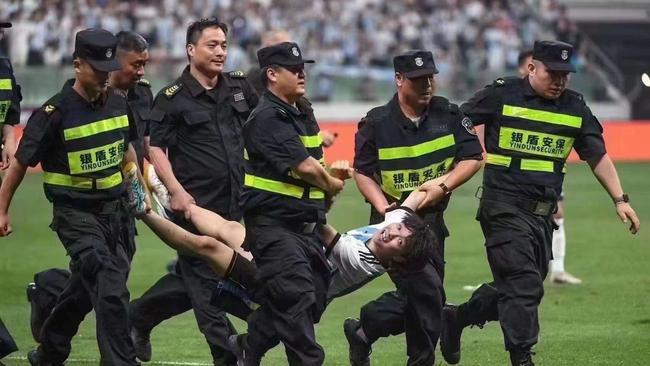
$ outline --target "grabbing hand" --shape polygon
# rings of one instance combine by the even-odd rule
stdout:
[[[332,163],[329,168],[330,172],[330,175],[341,180],[346,180],[352,178],[354,173],[354,169],[350,166],[350,162],[347,160],[337,160]]]
[[[191,214],[191,205],[196,203],[194,199],[188,192],[181,188],[179,191],[172,193],[171,198],[171,206],[172,210],[178,213],[182,213],[186,220],[190,220]]]

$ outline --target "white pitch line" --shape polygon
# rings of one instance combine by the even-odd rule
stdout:
[[[210,366],[214,365],[210,363],[190,362],[169,361],[154,361],[148,362],[143,364],[150,365],[164,365],[187,366]],[[66,360],[66,363],[89,363],[94,365],[99,364],[99,360],[89,359],[77,359],[71,358]],[[13,356],[4,358],[4,360],[17,360],[26,361],[28,357],[22,356]]]

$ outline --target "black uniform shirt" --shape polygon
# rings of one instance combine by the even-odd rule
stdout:
[[[0,127],[3,124],[14,125],[20,123],[20,103],[22,100],[21,87],[16,83],[13,70],[10,60],[7,58],[0,58],[0,83],[7,83],[6,79],[12,88],[10,90],[3,88],[0,92]],[[12,93],[5,101],[4,93]]]
[[[493,123],[502,111],[504,90],[513,90],[523,93],[527,108],[532,108],[546,110],[557,110],[559,114],[565,108],[577,106],[582,106],[582,123],[579,135],[576,139],[573,146],[581,159],[586,160],[598,159],[606,153],[605,145],[602,133],[602,126],[586,104],[579,93],[567,89],[558,99],[550,100],[540,97],[531,86],[527,77],[520,81],[520,86],[517,90],[498,86],[502,81],[488,86],[478,92],[468,101],[461,106],[461,110],[477,125],[485,124],[485,139],[486,149],[498,145],[499,134],[498,127]],[[538,197],[549,197],[549,193],[545,186],[526,184],[518,184],[515,179],[510,181],[496,180],[492,179],[490,174],[484,173],[484,184],[488,187],[495,187],[511,191],[522,192],[527,196]],[[559,196],[559,191],[555,193]]]
[[[133,145],[138,159],[138,163],[141,170],[145,167],[143,165],[145,154],[144,138],[149,136],[149,116],[153,101],[153,97],[149,83],[146,81],[141,80],[135,84],[132,88],[128,90],[127,97],[127,102],[131,110],[138,133],[138,140],[133,142]]]
[[[241,136],[241,129],[252,107],[257,104],[257,97],[245,79],[233,77],[228,74],[220,74],[217,86],[211,90],[206,90],[190,73],[188,66],[179,78],[169,87],[165,88],[156,96],[150,118],[150,145],[168,150],[168,156],[175,176],[183,187],[196,201],[199,206],[215,212],[230,220],[241,220],[241,210],[239,206],[239,199],[243,182],[243,140]]]
[[[15,157],[21,164],[33,167],[41,163],[44,170],[54,172],[64,172],[69,170],[68,159],[64,144],[62,126],[63,116],[57,104],[69,110],[96,112],[110,116],[127,114],[129,119],[128,141],[134,141],[138,139],[137,130],[122,93],[108,87],[106,101],[100,105],[92,105],[72,88],[74,80],[68,80],[64,85],[61,91],[50,100],[55,102],[51,104],[47,103],[42,107],[35,110],[30,117],[25,128],[20,143],[16,152]],[[92,198],[84,191],[77,192],[71,191],[69,196],[74,199],[104,199],[116,197],[103,197],[101,193],[92,193]],[[124,146],[124,151],[128,151],[128,144]]]
[[[253,164],[256,170],[253,174],[259,174],[265,177],[284,176],[310,156],[299,136],[316,135],[318,131],[318,125],[314,117],[313,112],[306,99],[302,99],[297,105],[298,109],[286,103],[270,92],[266,91],[260,99],[260,103],[251,117],[246,123],[243,131],[246,149],[250,159],[260,159]],[[298,199],[278,194],[269,193],[254,189],[246,189],[243,195],[243,206],[246,216],[253,215],[262,215],[289,221],[325,222],[324,203],[320,201]]]
[[[403,114],[401,109],[396,94],[388,104],[387,111],[390,115],[390,119],[399,125],[404,130],[412,134],[429,132],[432,136],[450,133],[454,134],[456,152],[455,157],[456,161],[471,159],[476,160],[481,160],[482,148],[473,130],[464,128],[461,123],[462,115],[458,114],[458,120],[444,125],[433,123],[433,116],[438,113],[435,109],[440,99],[433,97],[428,108],[417,125]],[[375,140],[376,121],[370,118],[365,118],[360,124],[358,131],[355,136],[355,146],[354,167],[356,171],[371,178],[379,172],[378,155],[378,150]]]

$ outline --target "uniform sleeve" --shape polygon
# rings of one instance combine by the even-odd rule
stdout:
[[[378,155],[375,137],[375,127],[373,122],[366,117],[358,123],[358,130],[355,135],[355,154],[353,164],[354,169],[361,174],[371,177],[378,171]]]
[[[44,157],[52,145],[52,143],[56,138],[56,127],[60,122],[60,114],[55,110],[50,116],[40,108],[33,112],[28,121],[16,152],[15,157],[21,164],[33,167],[37,165]]]
[[[12,97],[10,106],[5,119],[5,124],[12,125],[17,125],[20,121],[20,117],[21,109],[20,105],[22,98],[21,87],[15,81],[15,79],[12,75]]]
[[[459,117],[455,127],[454,135],[456,151],[455,156],[456,161],[469,160],[482,160],[482,154],[483,150],[478,138],[476,130],[470,118],[461,114]]]
[[[587,106],[586,106],[580,133],[574,144],[574,147],[580,158],[580,159],[585,161],[599,158],[606,154],[605,142],[602,135],[603,131],[602,125]]]
[[[461,111],[467,116],[468,116],[474,125],[479,125],[493,122],[494,119],[498,111],[500,104],[500,97],[495,87],[488,86],[479,91],[469,100],[460,107]]]
[[[150,116],[149,123],[150,145],[162,148],[164,149],[171,145],[175,145],[176,139],[177,121],[172,117],[171,110],[171,103],[165,96],[159,95],[154,102]]]
[[[302,162],[310,156],[300,139],[298,133],[292,128],[291,124],[282,119],[274,110],[269,110],[260,113],[246,124],[244,130],[244,139],[246,148],[249,153],[256,153],[268,160],[278,172],[284,173],[291,169],[296,167]]]
[[[131,142],[136,141],[139,139],[137,127],[136,122],[136,120],[133,115],[134,112],[132,108],[127,104],[127,111],[128,109],[127,115],[129,122],[129,132],[128,141]],[[125,146],[125,151],[128,150],[128,146]]]

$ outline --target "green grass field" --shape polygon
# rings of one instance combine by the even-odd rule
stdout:
[[[650,229],[646,227],[634,238],[618,220],[610,200],[584,164],[570,166],[566,184],[567,268],[586,282],[576,287],[547,286],[540,314],[542,329],[535,359],[539,365],[650,365]],[[0,240],[0,314],[21,349],[2,361],[7,365],[26,365],[25,354],[35,345],[28,328],[29,308],[25,298],[25,285],[32,280],[33,273],[49,267],[67,267],[67,258],[55,235],[48,227],[51,217],[51,207],[43,197],[39,174],[27,176],[13,201],[11,215],[15,233]],[[462,302],[470,295],[462,286],[478,284],[491,278],[486,260],[479,225],[474,219],[478,201],[473,197],[480,180],[476,178],[455,193],[447,213],[447,220],[451,235],[447,243],[447,269],[446,286],[449,302]],[[190,312],[161,324],[152,334],[153,364],[210,364],[209,352]],[[317,328],[318,339],[326,351],[326,365],[347,365],[347,345],[342,330],[342,321],[347,317],[357,317],[361,305],[394,287],[385,275],[357,292],[332,302]],[[145,226],[139,224],[138,251],[135,258],[129,284],[132,297],[137,297],[164,273],[164,265],[175,254],[153,236]],[[464,332],[461,365],[506,365],[507,358],[498,324],[490,323],[482,330],[475,328]],[[618,164],[619,174],[637,212],[647,227],[650,216],[650,164]],[[329,217],[330,221],[341,231],[363,225],[367,220],[368,208],[351,183]],[[90,313],[74,340],[70,365],[97,365],[98,353],[95,339],[94,316]],[[372,355],[373,365],[405,365],[404,337],[400,336],[377,341]],[[286,365],[283,351],[279,346],[267,355],[263,365]],[[245,325],[237,320],[238,329],[245,331]],[[440,356],[435,364],[445,364]]]

